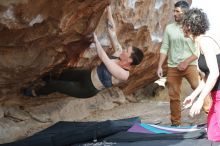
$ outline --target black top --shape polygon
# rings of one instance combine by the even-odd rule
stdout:
[[[97,73],[100,81],[101,81],[105,88],[108,88],[112,86],[113,85],[112,82],[112,75],[107,68],[103,62],[98,66],[97,67]],[[114,56],[110,56],[110,59],[121,59],[118,57]]]
[[[198,65],[200,69],[200,70],[204,72],[206,77],[209,75],[209,69],[206,63],[205,56],[202,54],[201,54],[198,61]],[[218,77],[217,81],[213,89],[211,90],[214,91],[219,90],[220,88],[220,77]],[[220,54],[218,54],[216,55],[219,69],[220,69]]]

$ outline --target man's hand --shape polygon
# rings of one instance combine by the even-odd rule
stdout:
[[[157,72],[158,77],[161,78],[163,77],[163,71],[162,67],[158,67]]]
[[[181,71],[186,70],[190,63],[196,60],[197,59],[199,58],[195,55],[192,55],[186,59],[182,62],[180,62],[177,66],[177,68]]]
[[[177,67],[180,71],[184,71],[188,66],[189,65],[188,62],[184,61],[182,62],[180,62],[177,66]]]

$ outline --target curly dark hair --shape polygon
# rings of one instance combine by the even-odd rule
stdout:
[[[182,22],[183,27],[187,27],[188,31],[190,31],[191,32],[193,36],[198,36],[202,34],[205,34],[206,31],[209,30],[209,21],[205,12],[204,13],[202,9],[195,8],[193,8],[189,10],[185,13],[183,20],[183,24]]]

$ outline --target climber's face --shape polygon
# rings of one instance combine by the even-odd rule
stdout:
[[[131,63],[132,61],[131,57],[130,59],[132,51],[132,47],[129,47],[125,50],[123,50],[119,57],[120,57],[120,60],[123,61],[128,62],[126,63]]]

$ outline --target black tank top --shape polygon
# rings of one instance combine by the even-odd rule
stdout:
[[[108,70],[104,63],[103,62],[98,66],[97,67],[97,73],[100,80],[106,89],[107,88],[108,88],[112,86],[112,76],[110,72]],[[119,57],[111,56],[110,55],[110,59],[120,59]]]
[[[200,69],[200,70],[204,72],[206,77],[209,75],[209,69],[206,63],[205,56],[202,54],[201,53],[198,61],[198,65]],[[220,90],[220,77],[218,77],[217,81],[213,89],[211,90],[213,91]],[[218,54],[216,55],[219,69],[220,69],[220,54]]]

